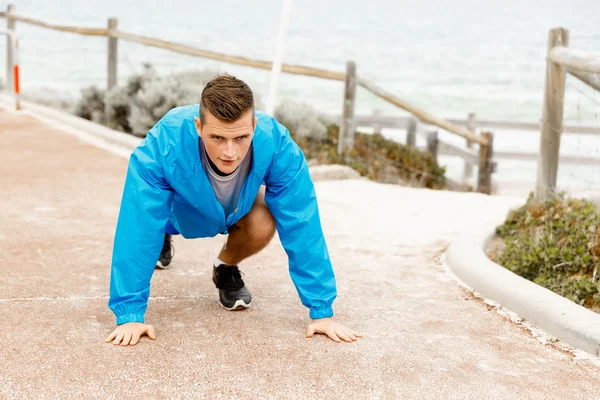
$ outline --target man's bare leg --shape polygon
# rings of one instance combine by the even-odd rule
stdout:
[[[276,230],[275,221],[266,204],[264,198],[264,187],[261,187],[250,212],[229,229],[229,234],[227,242],[219,254],[218,258],[226,264],[231,265],[236,265],[245,259],[257,253],[268,245],[274,235]]]
[[[228,310],[242,310],[250,306],[252,296],[242,280],[237,264],[243,260],[257,253],[265,247],[273,237],[276,229],[274,220],[264,200],[264,188],[261,188],[256,198],[251,211],[234,226],[230,228],[227,242],[220,253],[213,269],[213,281],[219,290],[220,304]]]

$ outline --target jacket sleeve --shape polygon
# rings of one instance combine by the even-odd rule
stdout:
[[[315,190],[304,155],[299,147],[291,138],[287,130],[278,124],[285,132],[265,180],[266,188],[265,200],[275,220],[280,239],[289,259],[289,271],[303,306],[309,307],[309,314],[312,319],[324,318],[333,316],[332,304],[336,297],[336,282],[321,224]]]
[[[150,290],[150,282],[156,263],[164,242],[164,228],[168,219],[173,191],[165,181],[159,152],[156,143],[156,138],[149,133],[131,155],[129,162],[115,235],[111,271],[109,308],[115,313],[117,325],[132,322],[143,322]]]

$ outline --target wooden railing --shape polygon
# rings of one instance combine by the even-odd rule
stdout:
[[[429,151],[435,154],[448,154],[463,158],[465,162],[465,181],[470,177],[474,166],[478,166],[477,190],[484,193],[491,193],[491,177],[496,168],[496,160],[505,158],[533,160],[537,158],[540,169],[537,192],[540,193],[540,187],[553,188],[556,180],[556,171],[551,168],[558,163],[558,140],[561,132],[576,132],[582,134],[598,134],[600,129],[592,127],[562,127],[562,101],[564,94],[564,75],[567,71],[596,89],[600,86],[598,78],[590,74],[600,72],[600,62],[593,56],[566,48],[566,30],[551,30],[548,55],[548,72],[544,118],[541,125],[537,123],[518,123],[494,121],[456,120],[439,118],[395,95],[356,74],[356,65],[352,62],[347,63],[345,73],[299,65],[283,64],[281,72],[345,82],[343,110],[340,120],[339,152],[343,152],[354,143],[354,130],[356,126],[370,125],[381,128],[391,127],[405,129],[416,122],[408,122],[408,119],[383,117],[369,120],[369,116],[354,117],[356,88],[361,87],[387,102],[411,113],[419,124],[428,128],[418,132],[426,137]],[[17,21],[49,29],[91,36],[104,36],[108,38],[107,71],[107,88],[113,87],[117,82],[117,62],[118,40],[125,40],[184,54],[255,68],[270,70],[273,63],[263,60],[257,60],[200,49],[196,47],[126,32],[118,29],[117,18],[108,18],[106,28],[78,27],[54,24],[16,14],[14,5],[8,5],[6,12],[0,12],[0,16],[7,19],[7,28],[14,29]],[[487,131],[491,128],[532,130],[538,131],[542,130],[542,148],[539,155],[518,153],[498,152],[493,151],[493,134]],[[466,139],[465,148],[438,140],[437,132],[433,126]],[[592,165],[597,165],[597,159],[577,157],[562,157],[561,161]],[[10,43],[7,43],[7,67],[11,66]],[[414,145],[414,135],[409,133],[408,145]]]
[[[421,121],[433,125],[467,139],[469,147],[473,143],[479,144],[479,176],[477,190],[489,194],[491,190],[491,175],[493,171],[491,160],[492,154],[492,135],[487,133],[477,136],[471,131],[446,120],[437,117],[388,92],[365,79],[358,79],[356,75],[356,65],[349,61],[346,74],[344,73],[298,65],[282,64],[282,72],[345,82],[343,116],[340,126],[340,137],[338,150],[342,153],[349,147],[353,146],[355,121],[354,122],[355,93],[357,85],[364,88],[380,98],[415,115]],[[268,70],[272,69],[272,63],[268,61],[257,60],[205,50],[191,46],[150,37],[125,32],[118,29],[118,22],[116,18],[108,18],[107,28],[96,28],[78,27],[54,24],[16,14],[14,5],[8,5],[6,13],[0,13],[0,17],[6,18],[8,28],[14,30],[17,21],[49,29],[91,36],[104,36],[108,37],[107,74],[107,87],[110,88],[117,84],[117,63],[118,39],[130,41],[179,53],[191,55],[239,65]],[[7,43],[7,68],[12,66],[10,43]],[[466,157],[465,152],[456,152]],[[10,86],[10,75],[6,75]]]
[[[599,90],[598,76],[592,74],[600,74],[600,54],[591,54],[568,48],[568,31],[563,28],[556,28],[549,31],[545,92],[538,167],[538,176],[536,186],[536,200],[543,201],[555,195],[559,161],[564,159],[559,158],[560,138],[564,130],[563,121],[564,96],[567,72],[571,74],[594,89]]]
[[[435,131],[431,125],[422,124],[413,117],[399,117],[382,115],[375,109],[372,115],[359,115],[355,117],[357,127],[372,129],[374,133],[381,133],[381,129],[407,130],[407,144],[414,143],[414,139],[411,138],[411,131],[426,138],[431,136]],[[512,130],[539,134],[543,124],[539,123],[513,122],[474,119],[474,113],[470,113],[471,118],[462,120],[458,119],[447,119],[452,123],[458,126],[462,126],[469,130],[482,131],[493,129]],[[439,140],[438,149],[438,155],[451,155],[463,158],[466,164],[474,166],[479,164],[479,153],[469,148],[464,148]],[[503,152],[495,150],[493,158],[493,166],[495,170],[499,159],[529,160],[533,161],[538,160],[539,153]],[[563,127],[563,134],[600,135],[600,127],[580,125],[567,125]],[[572,156],[560,156],[560,162],[566,164],[587,165],[600,166],[600,158],[596,157]],[[327,115],[329,119],[335,119],[337,116]],[[469,179],[469,174],[465,173],[464,180]],[[465,172],[470,169],[465,165]],[[414,126],[419,126],[415,130]]]

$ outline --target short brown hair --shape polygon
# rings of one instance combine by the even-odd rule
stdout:
[[[240,119],[243,114],[250,110],[253,111],[252,119],[254,119],[254,100],[252,91],[248,85],[243,81],[235,77],[228,74],[220,74],[209,81],[202,92],[200,106],[200,118],[202,126],[206,121],[205,111],[209,111],[213,115],[219,120],[223,122],[234,122]]]

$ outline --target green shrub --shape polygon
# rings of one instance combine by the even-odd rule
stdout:
[[[385,138],[379,134],[355,133],[354,148],[348,150],[344,157],[338,155],[337,148],[339,127],[334,124],[328,124],[324,139],[320,139],[304,136],[298,136],[291,128],[289,132],[302,149],[307,159],[311,159],[321,164],[345,164],[358,171],[361,175],[380,182],[393,183],[438,189],[444,189],[446,184],[445,177],[445,169],[439,166],[430,153],[406,146]]]
[[[356,132],[354,148],[348,150],[344,157],[340,157],[337,153],[338,126],[325,121],[321,115],[309,105],[284,99],[275,110],[275,117],[288,128],[292,136],[302,149],[309,161],[321,164],[345,164],[355,169],[362,175],[379,182],[393,183],[438,189],[445,188],[445,169],[439,166],[430,153],[411,148],[385,138],[379,134],[372,135]],[[215,72],[209,70],[180,72],[161,77],[150,65],[146,65],[142,73],[130,77],[125,85],[112,87],[108,92],[94,87],[83,89],[82,96],[75,109],[77,115],[105,125],[111,128],[143,137],[152,126],[171,108],[199,102],[202,90],[206,83],[215,76]],[[260,98],[255,95],[255,102],[260,109]]]
[[[589,201],[580,199],[568,199],[562,194],[544,203],[535,202],[531,194],[524,206],[510,212],[503,225],[497,227],[496,234],[503,239],[506,246],[498,260],[501,265],[515,273],[555,292],[579,304],[590,308],[596,311],[600,311],[600,285],[598,271],[600,264],[600,214],[594,204]]]

